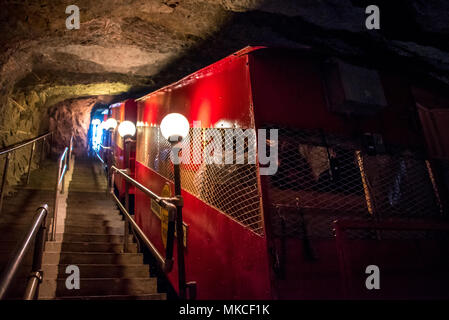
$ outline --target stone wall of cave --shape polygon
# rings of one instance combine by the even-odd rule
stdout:
[[[72,129],[75,133],[75,152],[81,155],[85,149],[89,110],[97,102],[107,103],[120,101],[130,97],[138,97],[179,79],[248,45],[260,45],[276,47],[308,48],[344,59],[387,68],[398,68],[398,72],[419,74],[414,78],[430,78],[449,86],[449,31],[447,16],[449,5],[445,0],[424,1],[420,0],[377,0],[381,13],[381,29],[368,31],[365,26],[365,7],[372,3],[364,0],[164,0],[95,1],[77,0],[81,18],[79,30],[68,30],[65,25],[67,1],[3,0],[0,12],[0,133],[0,148],[34,137],[49,130],[55,130],[55,152],[68,143]],[[8,177],[8,184],[16,184],[27,169],[28,149],[16,152]],[[0,156],[0,176],[3,161]]]
[[[76,156],[81,157],[85,156],[87,152],[88,142],[88,131],[91,119],[91,111],[97,100],[94,98],[89,98],[87,99],[81,99],[69,100],[61,102],[52,107],[48,110],[49,122],[49,128],[54,134],[55,141],[53,145],[53,152],[58,153],[62,152],[65,147],[69,145],[71,137],[73,133],[73,151]]]

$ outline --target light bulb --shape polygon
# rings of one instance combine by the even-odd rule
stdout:
[[[136,127],[134,123],[130,121],[122,121],[118,127],[118,131],[120,136],[122,137],[129,136],[134,136],[136,132]]]
[[[97,119],[93,119],[91,123],[93,124],[91,125],[100,125],[101,124],[101,120],[96,118]]]
[[[163,118],[160,125],[161,132],[165,139],[171,142],[178,142],[185,138],[189,132],[189,123],[187,119],[181,114],[177,113],[170,113]]]
[[[117,126],[117,121],[113,118],[109,118],[105,121],[104,126],[104,128],[107,130],[111,129],[115,129]]]

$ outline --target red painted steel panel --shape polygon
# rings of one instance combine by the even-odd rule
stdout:
[[[360,118],[349,118],[328,112],[319,58],[299,55],[297,51],[273,50],[269,49],[255,50],[247,49],[199,71],[175,83],[139,99],[138,106],[138,132],[136,170],[137,180],[154,191],[160,192],[167,180],[154,171],[145,163],[148,141],[139,139],[146,128],[158,125],[166,113],[177,112],[184,114],[192,125],[194,121],[201,121],[202,128],[209,128],[220,120],[225,120],[235,123],[244,128],[258,128],[268,124],[305,129],[323,129],[328,132],[349,135],[355,135],[366,132],[381,133],[386,142],[408,146],[419,146],[423,144],[422,138],[414,128],[412,119],[403,115],[411,112],[413,103],[407,81],[396,76],[380,72],[388,106],[375,116]],[[286,277],[282,279],[276,278],[271,269],[271,258],[266,247],[280,246],[279,239],[273,239],[268,228],[264,237],[259,236],[183,189],[183,195],[185,202],[184,219],[188,226],[186,259],[187,281],[198,281],[198,297],[202,299],[225,298],[233,299],[252,298],[340,298],[342,290],[339,278],[337,251],[333,240],[315,240],[312,245],[318,254],[318,260],[306,260],[304,252],[304,241],[287,238],[286,244],[287,256]],[[151,210],[149,199],[137,191],[135,206],[137,223],[162,252],[161,222]],[[270,215],[267,183],[262,183],[265,221],[269,221]],[[359,242],[360,246],[354,254],[362,253],[371,247],[368,242]],[[175,268],[168,276],[172,284],[177,288],[176,263]]]
[[[398,76],[382,71],[380,75],[388,105],[376,115],[368,117],[346,117],[329,111],[327,104],[321,69],[323,60],[297,51],[268,49],[252,52],[249,59],[251,71],[251,82],[254,104],[255,119],[258,127],[268,124],[305,129],[314,129],[321,128],[326,132],[351,135],[369,132],[382,133],[385,142],[409,146],[423,146],[423,139],[413,124],[414,102],[408,81]]]
[[[186,260],[187,281],[196,281],[198,285],[198,299],[267,299],[271,297],[270,289],[266,238],[255,233],[189,193],[183,190],[184,204],[184,220],[188,225]],[[247,56],[243,52],[222,60],[215,64],[145,97],[139,102],[138,115],[139,126],[138,132],[136,172],[139,182],[153,190],[160,192],[167,180],[146,166],[139,157],[140,151],[147,142],[139,139],[145,127],[157,125],[167,113],[176,112],[184,114],[192,125],[194,121],[201,121],[201,127],[208,128],[221,120],[229,121],[243,128],[253,128],[252,107],[247,60]],[[149,209],[149,200],[137,190],[136,197],[136,220],[150,238],[162,251],[161,230],[160,220]],[[172,284],[177,288],[176,262],[175,268],[168,276]]]
[[[182,194],[185,204],[183,211],[184,222],[188,225],[187,233],[186,266],[187,281],[197,281],[198,299],[266,299],[270,298],[265,238],[257,235],[220,212],[187,192],[183,190]],[[161,252],[164,252],[161,234],[161,225],[160,221],[150,208],[150,200],[137,190],[136,195],[136,221],[145,233]],[[168,180],[138,162],[136,162],[138,181],[153,190],[161,190]],[[177,267],[176,262],[173,269],[167,276],[177,291],[178,286],[177,273]],[[175,262],[177,252],[175,248]]]

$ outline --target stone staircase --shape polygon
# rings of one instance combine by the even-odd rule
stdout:
[[[44,203],[48,203],[50,214],[53,210],[54,194],[54,187],[57,169],[56,162],[50,159],[47,159],[43,161],[38,169],[32,171],[29,184],[27,186],[24,181],[18,186],[13,186],[9,187],[10,195],[5,196],[2,210],[0,214],[0,272],[5,267],[18,243],[22,240],[25,233],[29,228],[39,206]],[[10,289],[7,293],[6,299],[22,299],[25,290],[27,278],[31,269],[33,250],[31,249],[27,254]],[[51,219],[47,218],[47,225]],[[33,244],[31,248],[35,248]]]
[[[157,278],[150,277],[149,266],[143,263],[143,255],[137,252],[137,247],[130,236],[128,240],[128,252],[123,253],[124,229],[124,222],[110,195],[106,194],[107,183],[102,170],[101,166],[91,160],[77,160],[74,164],[74,170],[68,172],[66,183],[69,187],[59,205],[58,224],[56,231],[56,241],[47,241],[43,258],[44,279],[39,290],[39,299],[165,299],[165,294],[157,292]],[[80,273],[80,289],[67,289],[65,282],[70,273],[66,274],[66,268],[70,265],[78,266]]]

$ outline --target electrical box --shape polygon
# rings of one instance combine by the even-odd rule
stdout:
[[[383,87],[378,72],[375,70],[357,66],[347,63],[337,59],[325,63],[324,72],[325,83],[329,105],[332,112],[350,115],[372,115],[378,112],[387,105]]]

